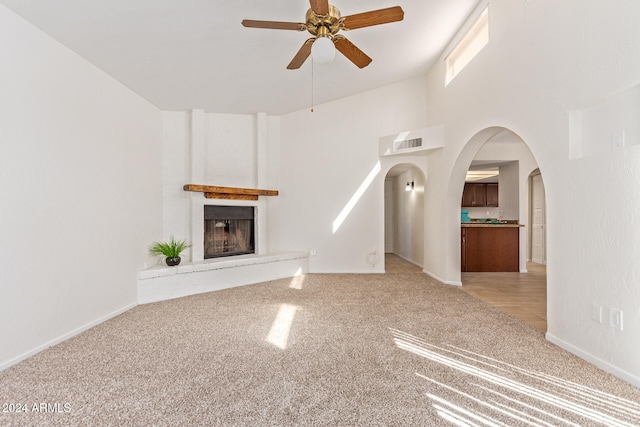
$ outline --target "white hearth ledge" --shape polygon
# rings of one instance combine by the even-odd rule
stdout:
[[[308,273],[309,257],[309,252],[282,252],[262,255],[244,255],[225,258],[209,259],[201,262],[185,263],[175,267],[157,266],[140,271],[138,275],[137,289],[138,303],[143,304],[171,299],[207,292],[283,278],[296,276]]]

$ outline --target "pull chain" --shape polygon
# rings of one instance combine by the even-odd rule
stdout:
[[[311,111],[313,114],[314,110],[314,62],[312,57],[311,62]]]

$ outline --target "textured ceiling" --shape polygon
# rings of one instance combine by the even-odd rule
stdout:
[[[312,67],[315,105],[425,74],[479,0],[431,0],[409,1],[383,0],[375,1],[353,0],[334,1],[343,16],[399,5],[405,10],[404,21],[342,33],[374,60],[368,67],[360,70],[339,53],[331,64],[311,66],[310,58],[299,70],[287,70],[286,66],[309,35],[305,32],[243,28],[242,19],[249,19],[303,22],[310,2],[303,0],[0,0],[5,5],[124,84],[162,110],[204,109],[208,112],[281,114],[310,107],[312,98]]]

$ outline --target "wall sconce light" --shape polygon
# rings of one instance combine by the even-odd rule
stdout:
[[[412,182],[407,182],[405,189],[406,192],[412,191],[414,187],[414,181],[410,181]]]

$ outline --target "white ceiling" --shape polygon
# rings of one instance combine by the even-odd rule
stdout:
[[[166,111],[202,109],[208,112],[247,113],[263,112],[276,115],[311,107],[312,68],[310,59],[298,70],[287,70],[286,66],[309,35],[305,32],[243,28],[242,19],[302,22],[310,3],[306,0],[0,0],[5,5],[124,84],[161,109]],[[314,103],[319,104],[410,78],[424,75],[480,0],[337,0],[330,2],[340,8],[342,16],[399,5],[405,10],[404,21],[342,33],[374,60],[367,68],[359,69],[339,53],[332,64],[314,66]]]

